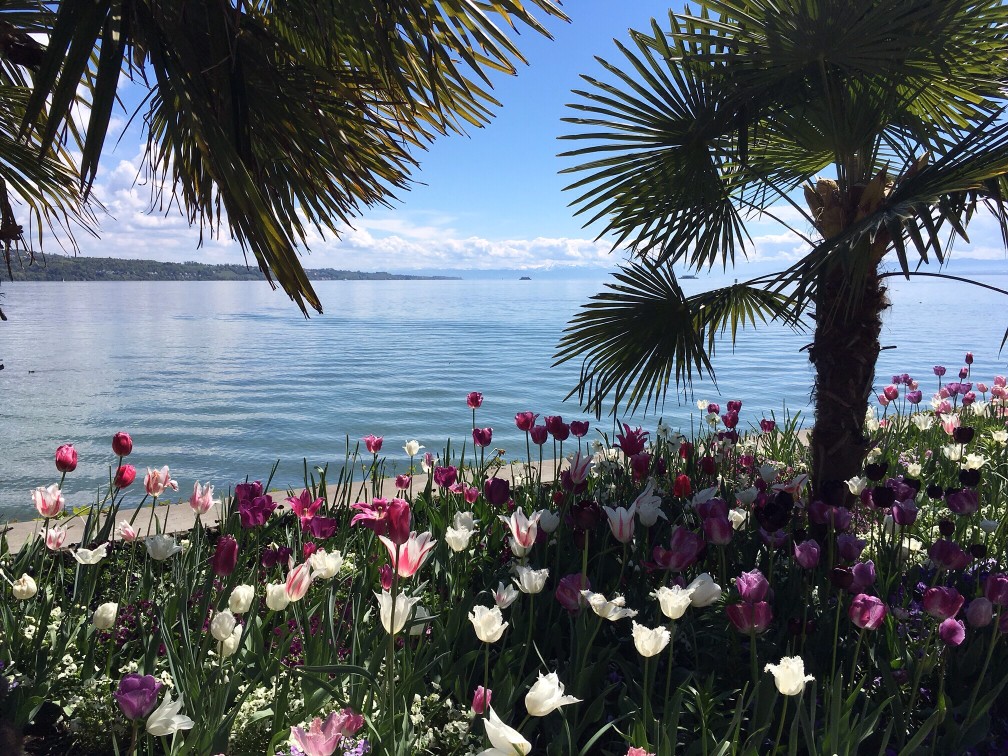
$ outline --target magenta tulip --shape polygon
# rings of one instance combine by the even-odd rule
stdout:
[[[794,557],[796,562],[804,569],[812,570],[818,565],[820,558],[820,547],[814,539],[810,539],[794,545]]]
[[[668,550],[656,545],[653,550],[652,555],[657,565],[663,569],[679,572],[686,569],[697,561],[706,546],[703,537],[682,526],[678,526],[673,532],[670,541],[670,546]]]
[[[524,412],[520,412],[515,415],[515,421],[518,429],[527,432],[531,431],[535,423],[535,420],[539,417],[538,413],[533,413],[529,410]]]
[[[765,599],[769,589],[769,584],[766,578],[760,570],[756,569],[749,572],[743,573],[735,579],[736,587],[741,598],[744,602],[751,603],[756,603]]]
[[[76,468],[78,461],[78,455],[72,444],[63,444],[58,447],[55,454],[55,462],[57,470],[62,473],[66,473],[73,472]]]
[[[738,632],[745,634],[753,633],[760,634],[769,628],[773,616],[771,606],[765,600],[754,603],[745,602],[726,606],[726,611],[731,622]]]
[[[630,457],[643,451],[645,447],[648,432],[639,427],[631,429],[630,425],[623,423],[623,433],[617,434],[617,444],[626,456]]]
[[[589,429],[589,421],[570,421],[570,434],[578,438],[581,438],[585,436]]]
[[[454,466],[450,466],[444,467],[440,466],[434,468],[433,475],[434,483],[440,487],[444,488],[448,488],[455,483],[457,479],[458,471]]]
[[[543,425],[535,425],[530,428],[529,433],[532,443],[540,446],[546,443],[548,436],[548,429]]]
[[[984,594],[987,599],[994,605],[1003,606],[1008,605],[1008,574],[1002,573],[989,575],[985,583]]]
[[[363,438],[367,451],[375,455],[379,453],[382,447],[384,437],[372,435],[368,435]]]
[[[860,628],[870,630],[877,629],[885,619],[887,612],[886,605],[877,597],[862,593],[854,597],[849,608],[849,616],[852,622]]]
[[[947,587],[932,587],[925,591],[923,599],[923,606],[926,612],[938,620],[944,620],[955,616],[961,608],[964,602],[964,598],[955,588]]]
[[[480,685],[475,689],[471,708],[476,715],[482,715],[490,705],[492,696],[492,690],[484,688],[484,686]]]
[[[113,436],[112,443],[113,453],[120,457],[128,456],[131,452],[133,447],[133,443],[130,435],[125,432],[118,432]]]
[[[216,545],[215,551],[211,559],[211,566],[215,575],[222,576],[229,576],[234,570],[237,563],[237,559],[238,545],[236,539],[230,535],[225,535],[219,539]]]
[[[486,428],[474,428],[472,431],[472,436],[474,444],[479,447],[484,448],[490,446],[492,440],[493,430],[490,426]]]
[[[483,402],[483,393],[474,391],[468,394],[466,400],[469,408],[474,410],[480,408]]]
[[[405,500],[396,498],[388,502],[387,512],[388,526],[388,537],[395,544],[404,544],[410,537],[411,511],[409,503]]]
[[[961,645],[965,638],[965,626],[963,622],[949,617],[940,623],[938,633],[942,641],[948,645],[953,646],[957,646]]]
[[[136,471],[133,465],[125,464],[118,467],[114,477],[114,485],[116,488],[123,489],[129,486],[134,482],[136,475]]]

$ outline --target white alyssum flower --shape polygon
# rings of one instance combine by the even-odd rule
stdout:
[[[801,657],[783,657],[778,664],[766,663],[764,670],[772,673],[777,689],[782,695],[793,696],[801,694],[804,689],[806,683],[814,680],[813,676],[805,674],[804,663]]]
[[[537,594],[542,591],[549,573],[548,567],[537,570],[524,566],[518,565],[514,567],[515,575],[512,580],[521,592],[528,594]]]
[[[95,611],[92,618],[92,623],[96,629],[104,631],[111,629],[115,623],[117,615],[118,605],[116,602],[107,602],[100,605]]]
[[[74,559],[79,563],[83,565],[94,565],[98,563],[107,556],[108,543],[103,543],[94,549],[78,548],[73,554]]]
[[[231,612],[237,614],[244,614],[250,610],[255,594],[255,590],[253,586],[245,584],[236,585],[230,594],[228,607]]]
[[[164,700],[148,717],[146,723],[146,731],[155,737],[164,737],[172,735],[178,731],[191,729],[194,725],[194,721],[187,716],[179,714],[183,700],[173,701],[170,695],[166,695]]]
[[[663,586],[650,594],[658,600],[663,614],[671,620],[678,620],[692,604],[692,596],[696,588],[683,588],[677,585],[670,586]]]
[[[624,596],[617,596],[610,600],[600,593],[595,593],[589,590],[582,590],[581,595],[585,599],[596,615],[612,622],[625,618],[634,618],[638,612],[632,609],[626,609]]]
[[[529,715],[539,717],[545,716],[563,706],[579,702],[582,700],[570,695],[564,695],[564,686],[559,680],[558,676],[554,671],[546,675],[538,674],[538,678],[528,692],[525,698],[526,709]]]
[[[632,635],[635,646],[640,655],[646,657],[652,657],[662,652],[670,642],[671,638],[670,631],[663,626],[652,629],[632,621]]]

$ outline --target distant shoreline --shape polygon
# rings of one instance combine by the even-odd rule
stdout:
[[[13,282],[110,281],[263,281],[263,274],[259,269],[236,264],[213,265],[195,262],[178,263],[102,257],[71,257],[56,255],[47,255],[44,260],[38,259],[31,266],[13,267]],[[462,280],[453,276],[396,274],[385,272],[364,272],[322,268],[305,270],[309,280],[318,281],[345,280],[422,280]]]

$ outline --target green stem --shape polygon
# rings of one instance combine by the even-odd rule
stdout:
[[[756,647],[756,638],[755,627],[749,630],[750,640],[750,658],[751,674],[754,687],[759,684],[759,674]]]
[[[662,699],[663,714],[665,713],[668,702],[670,688],[671,674],[674,658],[674,642],[676,626],[674,621],[669,621],[670,640],[668,646],[668,661],[667,666],[663,700]]]
[[[489,651],[490,643],[484,643],[484,690],[485,701],[490,689],[489,682]],[[489,706],[484,706],[484,715],[486,717]]]
[[[860,648],[861,647],[865,631],[862,627],[859,632],[856,644],[851,667],[851,674],[850,679],[852,687],[852,693],[854,689],[854,681],[856,680],[858,659]]]
[[[772,753],[776,754],[782,737],[786,715],[789,696],[784,696],[784,704],[781,712],[780,719],[775,739],[774,746]]]
[[[992,622],[993,627],[993,631],[984,664],[980,673],[975,682],[971,692],[962,727],[962,731],[966,731],[972,724],[972,712],[979,692],[979,688],[986,676],[987,670],[991,660],[995,645],[999,637],[999,628],[1000,610],[995,616]]]

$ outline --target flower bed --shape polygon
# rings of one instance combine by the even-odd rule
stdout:
[[[70,445],[56,451],[61,482],[33,491],[42,533],[15,553],[0,543],[5,599],[0,605],[0,751],[43,753],[342,754],[383,753],[496,754],[848,753],[863,752],[1005,753],[1008,667],[1005,486],[1008,464],[1004,378],[973,385],[967,368],[950,384],[938,368],[932,407],[909,376],[895,376],[866,421],[873,445],[861,476],[809,495],[805,452],[795,419],[754,418],[747,433],[742,402],[700,403],[703,431],[688,440],[660,422],[654,433],[624,425],[611,435],[582,423],[518,412],[516,422],[529,438],[521,462],[506,468],[492,446],[492,430],[477,425],[482,395],[469,394],[473,444],[435,456],[409,441],[410,469],[398,476],[399,498],[374,498],[383,468],[382,437],[368,436],[335,481],[316,467],[283,511],[258,481],[235,484],[218,527],[136,538],[138,519],[159,523],[177,486],[167,466],[136,481],[128,435],[116,434],[109,489],[86,511],[67,512],[64,488],[79,460]],[[185,504],[202,516],[215,506],[212,488],[197,484]],[[543,482],[539,463],[550,443],[564,461],[554,482]],[[85,537],[74,549],[65,542],[62,521],[83,517]],[[414,487],[413,466],[430,472],[425,488]]]

